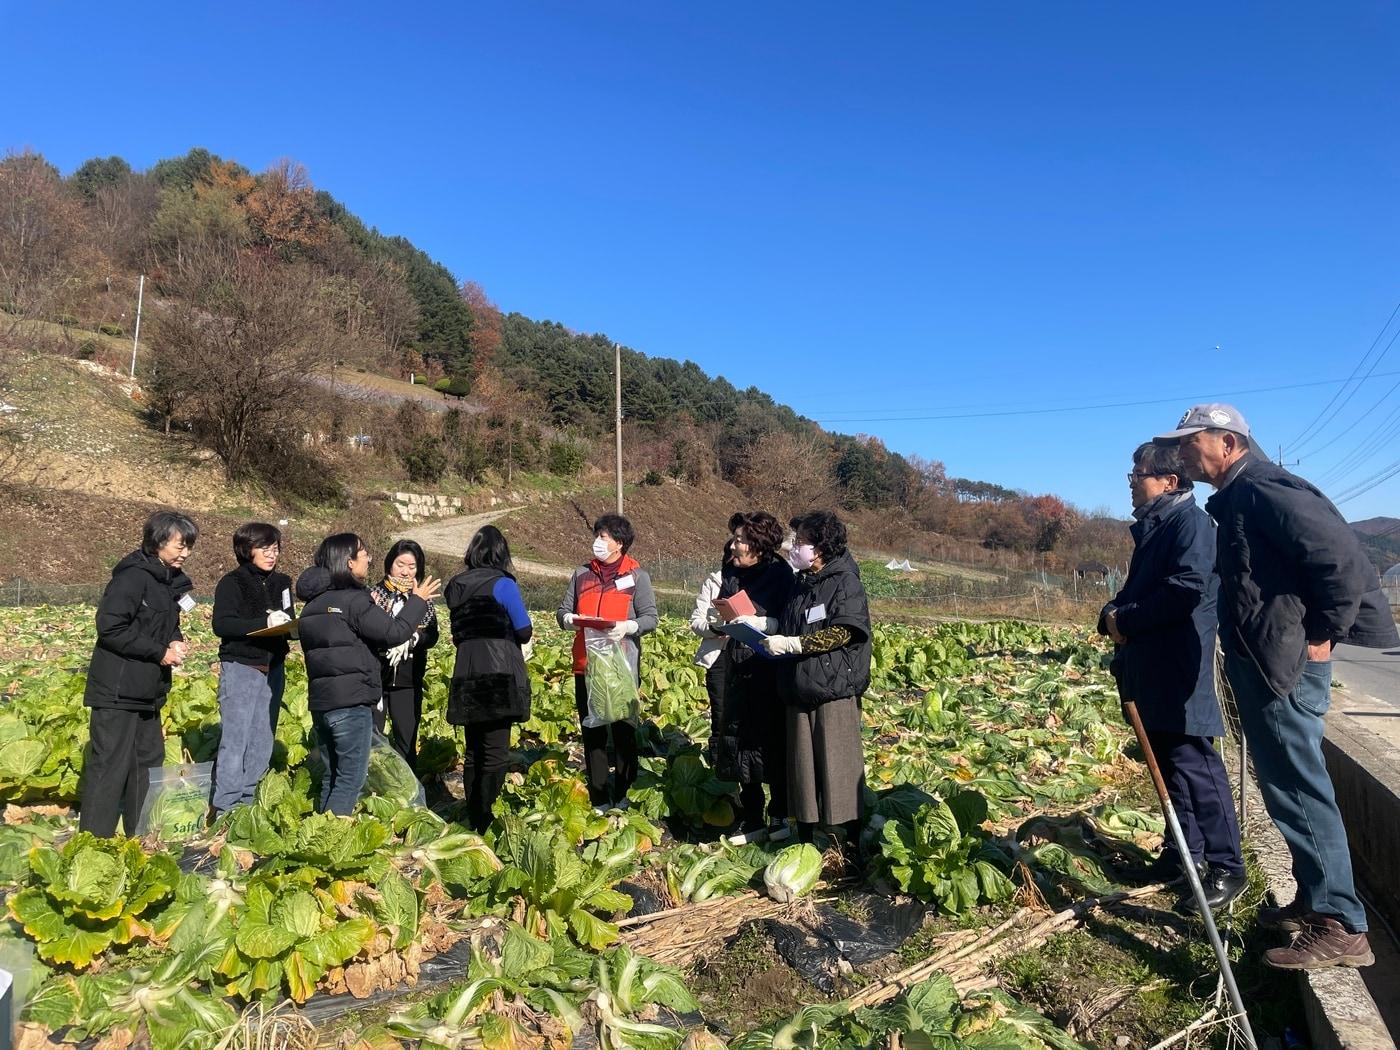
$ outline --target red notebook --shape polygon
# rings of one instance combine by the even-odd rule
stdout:
[[[594,617],[577,616],[576,614],[572,625],[577,628],[589,628],[597,630],[606,630],[615,626],[619,621],[605,619]]]
[[[715,609],[719,612],[726,622],[730,622],[740,616],[754,615],[757,611],[745,591],[741,590],[728,598],[718,598],[713,603]]]

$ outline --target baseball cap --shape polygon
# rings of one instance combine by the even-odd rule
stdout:
[[[1250,434],[1249,427],[1240,412],[1232,405],[1221,403],[1206,403],[1191,407],[1181,418],[1174,430],[1154,437],[1153,441],[1160,444],[1176,444],[1184,437],[1208,429],[1217,429],[1230,431],[1248,438]]]

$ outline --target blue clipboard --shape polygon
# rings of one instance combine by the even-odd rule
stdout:
[[[714,626],[715,630],[747,645],[759,656],[765,659],[786,659],[786,656],[775,656],[771,654],[763,647],[762,643],[768,636],[750,625],[737,623],[727,623]]]

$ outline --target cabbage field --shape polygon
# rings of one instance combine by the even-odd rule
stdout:
[[[0,887],[8,920],[0,934],[0,964],[16,972],[30,1043],[100,1041],[109,1048],[147,1039],[156,1049],[325,1043],[366,1047],[902,1047],[1063,1048],[1080,1044],[1006,989],[1007,963],[1080,922],[1118,885],[1115,865],[1142,859],[1157,844],[1161,821],[1120,798],[1142,769],[1123,755],[1126,739],[1101,645],[1083,632],[1008,622],[876,627],[873,684],[863,708],[868,791],[863,873],[846,872],[839,857],[782,844],[733,846],[721,836],[735,825],[736,786],[715,778],[704,753],[709,722],[701,669],[690,663],[695,640],[677,620],[647,638],[643,669],[642,773],[625,810],[595,815],[580,777],[568,637],[547,624],[536,628],[533,718],[517,730],[511,777],[485,837],[460,824],[459,738],[443,719],[453,650],[445,641],[431,653],[420,766],[431,782],[427,808],[409,804],[417,785],[382,770],[353,819],[313,813],[317,765],[300,659],[293,653],[273,766],[254,803],[203,829],[199,770],[218,748],[216,644],[203,606],[185,621],[194,650],[164,709],[171,790],[160,798],[145,838],[101,841],[74,831],[88,720],[81,700],[94,629],[91,607],[0,610]],[[757,954],[781,952],[790,983],[761,1002],[745,1000],[778,979],[768,972],[744,978]]]

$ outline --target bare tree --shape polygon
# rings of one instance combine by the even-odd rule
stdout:
[[[314,378],[328,373],[334,350],[328,324],[319,309],[319,278],[307,267],[280,263],[265,254],[251,251],[204,250],[189,260],[177,301],[154,321],[152,347],[167,381],[193,401],[196,432],[220,458],[231,481],[254,473],[254,455],[259,445],[300,434]]]
[[[57,171],[41,156],[29,151],[8,154],[0,162],[0,306],[6,315],[2,334],[12,337],[25,321],[61,314],[66,295],[76,289],[91,253],[86,241],[80,205],[63,187]]]
[[[801,433],[775,431],[752,443],[745,451],[739,484],[755,504],[770,509],[780,518],[805,510],[834,503],[839,492],[832,470],[833,451],[825,435],[815,429]]]

